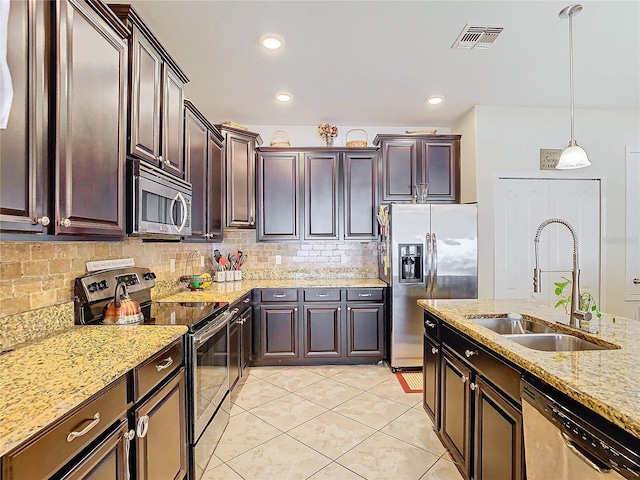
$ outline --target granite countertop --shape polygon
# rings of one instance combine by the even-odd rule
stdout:
[[[42,340],[30,343],[0,357],[0,457],[82,403],[127,372],[182,336],[187,331],[185,326],[135,326],[76,326]]]
[[[568,352],[546,352],[527,348],[468,320],[476,316],[516,312],[520,314],[554,323],[558,321],[567,324],[568,316],[564,310],[538,304],[531,300],[417,300],[420,306],[524,369],[598,413],[640,439],[640,377],[636,371],[640,360],[640,322],[615,316],[605,314],[590,321],[590,328],[598,330],[598,335],[564,328],[568,332],[599,344],[621,347],[617,349]]]
[[[360,278],[356,279],[272,279],[246,280],[235,282],[214,283],[209,287],[201,291],[185,291],[155,300],[161,302],[225,302],[232,303],[255,288],[353,288],[386,287],[387,285],[384,281],[377,279],[368,279]]]

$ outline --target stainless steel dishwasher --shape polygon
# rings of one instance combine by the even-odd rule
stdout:
[[[629,479],[640,480],[640,440],[560,392],[544,385],[523,380],[521,389],[527,480],[552,480]]]

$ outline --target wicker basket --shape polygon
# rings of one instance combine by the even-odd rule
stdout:
[[[278,130],[273,133],[270,142],[270,146],[275,147],[290,147],[291,145],[290,140],[286,131],[282,130]]]
[[[363,129],[352,129],[347,132],[347,133],[345,137],[347,147],[366,147],[368,144],[368,136],[367,132]],[[349,139],[349,134],[354,131],[358,131],[363,132],[365,137],[364,139],[350,140]]]
[[[248,129],[249,128],[245,126],[231,121],[225,121],[221,124],[230,127],[247,131]]]

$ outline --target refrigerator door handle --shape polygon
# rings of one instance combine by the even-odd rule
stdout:
[[[430,296],[433,297],[433,291],[436,286],[437,282],[437,261],[438,263],[437,246],[436,235],[434,232],[431,236],[432,241],[431,256],[431,260],[432,264],[430,269],[433,277],[432,278],[430,290]]]
[[[431,234],[427,232],[425,240],[425,252],[424,267],[425,289],[428,295],[429,290],[431,273]]]

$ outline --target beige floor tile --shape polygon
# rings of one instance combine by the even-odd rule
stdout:
[[[362,477],[334,462],[324,468],[309,478],[308,480],[362,480]]]
[[[299,369],[297,370],[288,370],[264,377],[263,380],[286,390],[290,392],[294,392],[312,384],[319,382],[325,378],[321,375],[316,374],[304,369]]]
[[[233,416],[237,415],[246,411],[246,410],[241,407],[236,403],[234,403],[231,408],[230,413],[231,416]]]
[[[453,463],[441,458],[432,466],[420,480],[463,480],[463,478],[456,467]]]
[[[278,437],[267,442],[227,462],[229,466],[247,480],[302,480],[319,471],[331,462],[331,460],[283,433]]]
[[[243,480],[241,476],[239,475],[225,464],[220,464],[220,465],[212,469],[206,471],[203,476],[201,480]]]
[[[237,397],[236,402],[237,405],[246,410],[250,409],[286,395],[288,391],[263,380],[258,380],[244,385]]]
[[[211,455],[210,459],[206,467],[206,470],[210,470],[224,463],[221,459],[214,454],[212,455]]]
[[[300,425],[327,411],[327,409],[294,394],[290,393],[275,400],[251,409],[251,413],[284,432]]]
[[[297,391],[296,394],[322,406],[329,408],[333,408],[342,403],[362,393],[362,390],[352,387],[344,383],[335,381],[329,378],[327,378]]]
[[[372,393],[408,406],[413,406],[422,401],[422,393],[405,393],[397,379],[395,378],[383,382],[368,390],[369,393]]]
[[[325,455],[333,459],[337,458],[376,432],[376,430],[350,419],[332,411],[327,412],[289,431],[288,434],[304,444]]]
[[[288,370],[295,369],[299,369],[302,367],[295,367],[287,366],[281,367],[275,366],[273,367],[251,367],[249,370],[249,377],[253,376],[260,378],[264,378],[268,376]]]
[[[442,455],[445,451],[445,449],[433,430],[433,424],[431,420],[424,411],[421,412],[412,408],[386,426],[380,431],[397,438],[413,445],[424,449],[438,456]]]
[[[367,390],[389,379],[393,378],[393,375],[386,365],[381,365],[377,366],[355,366],[330,377],[334,380],[342,382],[359,389],[363,390]]]
[[[415,447],[393,437],[378,432],[351,450],[341,457],[336,462],[342,465],[369,480],[417,480],[434,464],[438,461],[438,457],[419,448]]]
[[[332,410],[373,428],[380,429],[407,411],[410,407],[398,403],[369,393],[365,392],[341,404]]]
[[[303,367],[307,370],[314,373],[328,377],[332,376],[345,370],[351,367],[344,365],[322,365],[318,366],[309,366]]]
[[[244,412],[231,418],[214,452],[217,457],[226,462],[231,459],[281,434],[279,430],[248,412]]]

